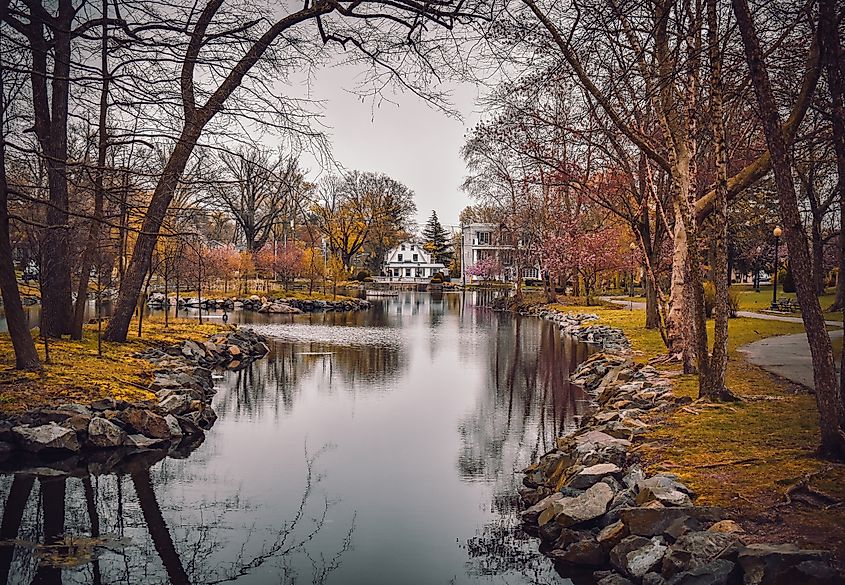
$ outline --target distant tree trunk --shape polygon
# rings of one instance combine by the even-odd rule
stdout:
[[[792,163],[786,139],[783,132],[763,55],[750,11],[746,0],[731,0],[741,35],[766,139],[771,157],[786,242],[799,303],[812,357],[816,399],[820,418],[821,453],[845,459],[845,408],[837,382],[831,343],[813,283],[811,262],[801,219],[792,173]],[[824,26],[832,26],[837,21],[833,19]],[[821,23],[825,23],[825,17],[821,16]]]
[[[658,286],[647,273],[643,278],[646,307],[646,329],[659,329],[661,323],[659,301],[656,287]]]
[[[108,69],[108,0],[103,0],[102,11],[101,68],[102,79],[99,108],[98,148],[97,165],[94,183],[94,214],[89,227],[88,237],[81,264],[79,280],[71,330],[71,338],[78,340],[82,338],[84,315],[87,301],[90,273],[99,244],[99,234],[103,213],[104,191],[104,179],[108,142],[107,130],[108,96],[110,81]]]
[[[200,133],[201,129],[197,123],[188,121],[167,163],[154,192],[134,247],[131,259],[124,276],[113,312],[105,332],[105,340],[122,342],[126,340],[129,325],[151,261],[151,255],[157,240],[157,235],[176,190],[177,184],[186,166]]]

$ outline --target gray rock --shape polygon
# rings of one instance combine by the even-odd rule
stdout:
[[[737,563],[742,567],[745,585],[785,585],[789,584],[816,585],[836,583],[836,579],[830,576],[836,572],[824,572],[830,568],[830,552],[819,550],[803,550],[792,544],[775,545],[763,544],[752,544],[740,550]]]
[[[638,580],[659,566],[668,548],[661,537],[654,537],[650,539],[638,536],[628,536],[613,548],[610,552],[610,563],[613,568],[627,576]]]
[[[169,428],[170,432],[172,438],[181,438],[184,434],[180,426],[178,419],[173,414],[167,414],[164,418]]]
[[[606,555],[600,545],[593,540],[583,540],[571,544],[564,550],[554,550],[549,554],[554,560],[582,566],[593,566],[597,567],[606,565]]]
[[[563,498],[553,503],[552,507],[555,520],[563,527],[569,527],[593,520],[605,514],[614,496],[612,489],[605,483],[597,483],[580,495],[573,498]]]
[[[567,483],[568,487],[586,490],[603,479],[607,476],[617,476],[621,475],[622,470],[616,465],[612,463],[601,463],[583,469],[570,479]]]
[[[191,397],[189,395],[176,393],[171,393],[164,398],[159,402],[159,406],[163,411],[169,415],[180,415],[184,414],[190,410]]]
[[[88,407],[80,404],[72,403],[67,404],[59,405],[58,410],[69,412],[85,416],[92,416],[92,410]]]
[[[724,518],[725,512],[719,508],[699,506],[692,507],[659,508],[643,507],[620,509],[620,518],[627,526],[631,534],[648,537],[665,534],[671,525],[680,518],[694,518],[703,522],[714,522]]]
[[[677,575],[669,579],[666,585],[731,585],[738,584],[740,580],[738,567],[733,562],[723,559],[717,559],[711,562]],[[793,582],[797,585],[799,581]],[[802,584],[807,582],[800,581]]]
[[[723,558],[730,557],[736,554],[741,544],[738,537],[732,533],[706,532],[690,532],[680,536],[677,540],[669,549],[663,560],[661,574],[668,577],[706,565],[712,561]]]
[[[124,443],[126,446],[138,448],[151,448],[163,442],[162,440],[158,439],[150,438],[140,434],[131,434],[127,435]]]
[[[166,440],[170,438],[170,431],[166,421],[163,417],[151,411],[140,408],[129,408],[120,413],[120,419],[131,428],[147,437],[158,439]]]
[[[126,438],[126,434],[121,428],[104,418],[98,417],[92,418],[88,426],[88,439],[93,445],[103,448],[110,448],[122,446]]]
[[[642,585],[666,585],[667,583],[666,579],[660,574],[655,572],[650,572],[643,576]]]
[[[76,452],[80,451],[80,445],[75,431],[52,422],[45,425],[31,427],[25,426],[15,426],[12,431],[25,450],[40,451],[44,449],[58,449]]]
[[[645,473],[640,465],[636,464],[629,467],[622,479],[623,484],[628,488],[634,488],[641,481],[645,480]]]
[[[205,357],[206,353],[204,348],[197,343],[191,340],[187,340],[183,342],[181,351],[184,356],[190,359],[197,360]]]
[[[628,579],[618,574],[614,573],[604,577],[597,582],[597,585],[634,585],[634,583]]]
[[[539,517],[547,508],[551,507],[554,502],[563,498],[563,493],[557,492],[541,500],[532,506],[522,512],[521,517],[524,522],[534,524],[538,522]]]

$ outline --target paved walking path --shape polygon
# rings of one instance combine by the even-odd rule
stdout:
[[[809,345],[805,333],[765,338],[738,348],[745,355],[747,360],[769,372],[799,384],[813,388],[813,371]],[[796,323],[803,323],[802,318],[783,315],[767,314],[748,311],[738,311],[737,315],[741,317]],[[626,307],[633,305],[633,309],[645,309],[645,302],[635,302],[613,297],[600,297],[604,300]],[[843,330],[839,329],[830,332],[831,340],[843,337]],[[827,325],[842,328],[842,323],[837,321],[826,321]]]

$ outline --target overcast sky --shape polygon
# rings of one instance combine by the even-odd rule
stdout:
[[[319,70],[311,88],[313,97],[324,100],[323,123],[328,126],[335,159],[348,170],[380,171],[403,183],[413,190],[418,211],[417,220],[421,228],[434,209],[444,226],[457,224],[459,212],[471,202],[460,189],[465,173],[465,167],[459,153],[466,131],[479,120],[475,105],[479,90],[472,84],[450,85],[453,106],[462,114],[463,120],[452,119],[411,93],[389,96],[394,103],[382,102],[375,110],[371,99],[362,102],[360,97],[347,90],[356,86],[358,69],[352,66],[338,66]],[[312,175],[318,170],[312,167]]]

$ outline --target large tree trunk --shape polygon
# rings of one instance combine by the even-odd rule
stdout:
[[[15,354],[15,363],[17,369],[35,370],[40,369],[41,365],[22,304],[12,257],[8,209],[8,185],[6,177],[5,158],[5,89],[0,77],[0,182],[0,293],[2,297],[8,330]]]
[[[843,326],[845,326],[845,229],[841,229],[845,224],[845,67],[843,51],[836,24],[841,15],[836,13],[836,0],[820,0],[820,43],[828,76],[828,85],[832,102],[832,121],[834,148],[836,156],[838,179],[838,189],[840,205],[840,225],[839,272],[837,280],[837,291],[836,302],[843,315]],[[839,404],[845,411],[845,368],[843,368],[840,379],[839,396]],[[845,421],[840,417],[840,429],[845,426]],[[843,346],[841,357],[845,357],[845,346]]]
[[[717,0],[707,0],[708,49],[710,65],[710,106],[711,126],[714,142],[714,152],[716,175],[716,195],[713,213],[715,252],[714,250],[713,276],[715,295],[714,318],[714,343],[709,362],[709,375],[700,380],[699,397],[726,399],[725,380],[728,357],[727,353],[729,312],[728,301],[729,274],[726,242],[727,238],[727,213],[728,209],[727,192],[728,171],[727,166],[727,141],[723,110],[721,71],[721,57],[718,37]]]
[[[57,337],[70,332],[72,312],[70,252],[68,242],[68,189],[66,172],[67,156],[67,132],[72,22],[76,11],[69,0],[59,0],[58,15],[51,27],[53,62],[52,72],[47,65],[49,46],[44,33],[43,19],[32,18],[28,37],[32,45],[32,64],[31,81],[35,119],[35,130],[45,163],[47,174],[49,202],[46,213],[46,229],[43,236],[41,260],[42,306],[42,336]],[[50,99],[48,97],[47,78],[52,78]]]
[[[138,296],[143,286],[145,277],[150,268],[151,256],[157,240],[158,234],[169,206],[174,196],[178,182],[186,166],[201,131],[201,126],[195,122],[187,122],[171,155],[150,201],[141,230],[137,237],[130,262],[126,270],[115,306],[104,336],[105,340],[122,342],[126,340],[131,319],[138,301]]]
[[[821,308],[813,286],[811,262],[801,219],[792,173],[792,162],[779,117],[763,55],[749,8],[746,0],[731,0],[742,38],[751,78],[755,91],[767,144],[771,155],[776,187],[780,202],[780,214],[798,298],[812,358],[816,398],[820,419],[821,453],[845,459],[845,408],[838,387],[830,338],[827,332]]]

